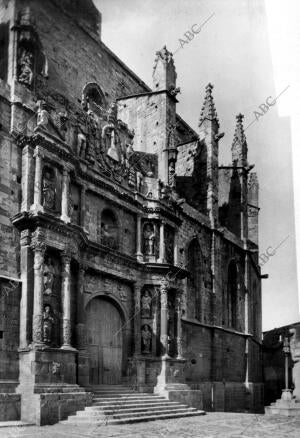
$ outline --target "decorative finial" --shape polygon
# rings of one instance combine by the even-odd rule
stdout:
[[[237,123],[236,121],[236,126],[234,136],[232,147],[234,147],[236,143],[238,143],[242,146],[245,142],[246,144],[246,137],[244,131],[243,123],[244,115],[240,113],[236,116]]]
[[[216,121],[218,126],[219,126],[219,122],[213,99],[212,93],[213,85],[209,82],[205,88],[206,93],[203,106],[201,112],[199,122],[199,126],[201,126],[205,118],[206,119],[210,120],[214,120]]]
[[[167,48],[165,44],[162,49],[156,52],[156,56],[154,64],[154,68],[155,70],[158,61],[161,60],[165,63],[167,64],[170,62],[174,63],[173,62],[173,55]]]

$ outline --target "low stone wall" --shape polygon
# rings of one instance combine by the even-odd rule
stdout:
[[[263,412],[263,383],[249,383],[247,387],[244,382],[201,382],[197,384],[190,384],[192,389],[201,389],[203,396],[203,409],[207,411],[244,412]]]
[[[72,393],[51,393],[33,394],[25,399],[22,396],[22,420],[32,422],[40,426],[54,424],[62,420],[67,419],[68,416],[74,414],[79,410],[83,410],[86,406],[90,406],[92,403],[92,394],[85,392],[76,392]]]
[[[190,390],[186,389],[188,390],[172,390],[168,391],[168,399],[171,401],[179,402],[179,403],[183,404],[202,410],[203,408],[203,404],[202,391],[198,390]]]
[[[20,420],[21,402],[21,398],[20,394],[10,393],[0,393],[0,421],[13,421]]]

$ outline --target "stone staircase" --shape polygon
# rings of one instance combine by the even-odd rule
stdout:
[[[172,402],[161,396],[149,393],[139,393],[128,386],[114,385],[101,385],[89,389],[94,393],[92,406],[87,407],[82,411],[78,411],[75,415],[69,416],[67,420],[60,422],[64,424],[77,425],[92,424],[96,425],[117,424],[124,424],[163,419],[178,418],[196,416],[205,414],[205,412],[176,402]]]

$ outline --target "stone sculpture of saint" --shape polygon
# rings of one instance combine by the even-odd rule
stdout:
[[[43,206],[49,209],[55,209],[55,185],[52,177],[51,176],[50,172],[45,172],[42,183],[43,202]]]
[[[114,130],[112,130],[111,135],[111,143],[109,148],[107,152],[107,155],[115,161],[119,162],[119,156],[118,152],[116,148],[115,139],[115,135]]]
[[[49,305],[45,305],[44,309],[43,318],[43,341],[48,344],[50,344],[52,340],[52,335],[53,329],[54,319],[51,314],[51,308]]]
[[[50,257],[47,262],[47,263],[44,264],[43,273],[44,293],[46,295],[52,295],[53,293],[53,287],[55,272],[53,261]]]
[[[19,79],[18,77],[19,82],[29,86],[32,84],[33,80],[33,70],[32,66],[33,62],[33,55],[28,50],[24,50],[21,55],[20,60],[20,70]]]
[[[150,353],[151,351],[151,343],[152,335],[151,330],[148,324],[145,324],[142,328],[141,334],[142,340],[142,352],[145,353]]]
[[[147,289],[146,289],[144,293],[141,298],[141,316],[147,318],[151,317],[151,305],[152,299],[151,295]]]
[[[38,108],[37,113],[37,127],[42,126],[47,126],[49,122],[50,118],[50,116],[47,110],[46,111],[46,106],[45,101],[41,100],[39,100],[37,104]]]
[[[155,251],[155,233],[153,225],[150,224],[146,224],[144,228],[144,247],[145,255],[154,255]]]

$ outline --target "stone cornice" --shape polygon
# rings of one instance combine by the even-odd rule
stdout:
[[[161,217],[159,218],[164,217],[168,219],[178,225],[181,225],[182,221],[182,219],[177,215],[172,212],[172,210],[168,210],[168,207],[166,207],[161,204],[159,206],[153,207],[144,206],[142,211],[146,214],[156,214],[160,216]]]

